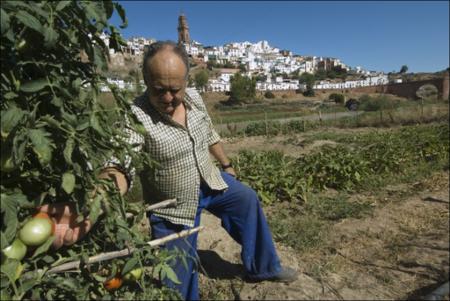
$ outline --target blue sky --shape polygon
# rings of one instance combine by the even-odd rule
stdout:
[[[178,16],[182,12],[186,15],[190,31],[191,38],[205,45],[222,45],[229,42],[235,42],[267,40],[272,46],[293,51],[296,54],[339,58],[348,65],[354,67],[359,65],[367,69],[387,72],[400,69],[401,65],[407,65],[410,72],[435,72],[449,67],[449,1],[443,1],[315,1],[165,1],[119,1],[125,9],[128,19],[128,27],[122,30],[124,37],[141,36],[163,40],[177,40],[177,29]],[[114,16],[112,22],[118,25],[118,18]]]

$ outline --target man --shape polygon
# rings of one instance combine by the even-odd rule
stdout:
[[[129,141],[142,151],[148,152],[159,164],[155,171],[145,171],[141,176],[144,200],[154,202],[172,198],[177,198],[176,208],[165,208],[156,210],[149,216],[151,224],[153,238],[158,238],[200,225],[201,210],[206,209],[222,220],[222,225],[232,238],[242,245],[241,257],[249,280],[269,280],[290,282],[296,279],[297,273],[291,269],[282,267],[276,253],[269,228],[255,191],[236,180],[236,173],[223,150],[219,135],[215,131],[201,97],[195,90],[186,87],[187,77],[189,70],[188,57],[183,47],[168,41],[151,44],[144,57],[143,64],[143,74],[147,88],[146,93],[136,99],[132,108],[133,112],[142,123],[146,130],[145,136],[132,132]],[[198,288],[198,275],[194,268],[195,263],[192,258],[196,258],[197,234],[167,243],[165,247],[169,249],[178,248],[186,251],[189,255],[187,271],[180,260],[173,267],[181,283],[177,285],[166,279],[166,285],[178,289],[184,299],[199,299]],[[104,171],[104,177],[113,177],[122,194],[127,191],[131,180],[130,174],[122,169],[111,167]],[[87,222],[76,230],[66,226],[56,240],[61,244],[70,244],[80,237],[79,233],[88,231],[91,225]],[[210,154],[221,164],[222,172],[217,168],[210,159]],[[44,206],[44,211],[49,209]]]

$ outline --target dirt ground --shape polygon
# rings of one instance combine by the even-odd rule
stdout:
[[[299,271],[299,277],[294,283],[286,284],[269,282],[251,283],[243,280],[244,272],[240,258],[240,247],[222,228],[218,219],[207,212],[203,213],[201,223],[206,229],[199,234],[199,256],[201,260],[200,287],[202,299],[243,300],[346,300],[419,299],[449,279],[449,172],[439,172],[420,182],[386,187],[386,193],[381,200],[377,195],[356,195],[352,197],[373,200],[375,208],[371,216],[359,219],[353,218],[344,219],[333,225],[324,247],[300,254],[293,249],[280,243],[275,243],[282,263]],[[280,142],[287,137],[273,138],[269,142],[263,137],[251,137],[244,140],[232,139],[224,142],[225,149],[232,156],[241,148],[260,150],[267,150],[269,146],[292,155],[308,151],[329,141],[317,141],[308,145],[308,149],[301,145],[287,147]],[[294,137],[300,141],[302,137]]]

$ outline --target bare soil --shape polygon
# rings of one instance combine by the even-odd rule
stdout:
[[[240,257],[240,247],[225,231],[216,217],[204,211],[201,223],[206,229],[199,234],[199,255],[201,262],[200,285],[201,299],[242,300],[346,300],[419,299],[449,279],[449,172],[439,172],[420,182],[386,187],[385,193],[352,195],[354,199],[363,199],[372,201],[375,208],[372,215],[360,219],[352,218],[344,219],[333,225],[323,246],[306,252],[298,252],[288,246],[278,243],[276,245],[282,264],[298,270],[299,276],[297,280],[289,284],[269,282],[251,283],[243,280],[244,272]],[[298,145],[283,146],[282,140],[287,137],[273,138],[254,137],[243,139],[231,139],[224,142],[225,151],[234,156],[240,148],[259,150],[276,149],[292,155],[311,151],[320,145],[333,142],[327,140],[315,142],[306,146]],[[299,142],[303,136],[296,136]],[[443,296],[444,300],[448,300],[449,296]]]

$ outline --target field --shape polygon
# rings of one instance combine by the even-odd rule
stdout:
[[[378,112],[366,116],[358,125],[341,121],[334,125],[316,125],[306,132],[246,137],[239,136],[227,138],[224,143],[225,150],[232,156],[241,179],[256,190],[261,197],[283,263],[300,271],[300,279],[289,285],[266,282],[259,284],[242,281],[243,271],[240,262],[240,247],[227,235],[213,215],[204,213],[202,223],[208,228],[199,237],[199,255],[202,262],[201,289],[203,299],[279,299],[418,299],[448,280],[449,254],[448,244],[449,210],[449,145],[448,102],[425,104],[426,117],[413,113],[415,106],[403,106],[400,111],[393,111],[395,118],[380,122]]]

